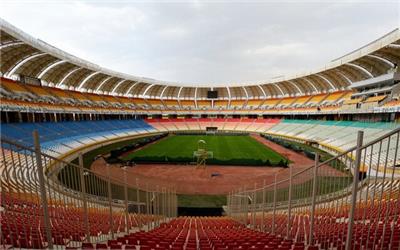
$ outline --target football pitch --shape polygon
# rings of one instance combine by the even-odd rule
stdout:
[[[197,150],[199,140],[204,140],[206,143],[206,150],[213,152],[213,158],[207,159],[207,164],[253,166],[284,166],[287,161],[283,156],[249,136],[245,135],[172,135],[157,142],[124,156],[122,160],[132,160],[138,163],[186,163],[195,162],[196,160],[193,156],[193,152]]]

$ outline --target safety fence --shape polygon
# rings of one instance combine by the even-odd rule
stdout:
[[[150,230],[177,216],[177,198],[174,186],[168,185],[151,185],[135,176],[131,175],[122,167],[123,179],[114,177],[110,173],[110,167],[106,167],[104,173],[95,172],[84,167],[82,154],[79,158],[79,164],[63,161],[42,153],[40,149],[38,132],[33,132],[35,148],[33,149],[8,140],[1,140],[0,171],[1,183],[1,246],[12,246],[22,248],[50,248],[79,247],[84,243],[92,243],[103,242],[124,235],[141,230]]]
[[[357,146],[322,163],[316,153],[314,165],[297,172],[290,166],[288,175],[276,174],[273,183],[266,183],[261,187],[245,187],[232,191],[228,196],[227,209],[229,216],[255,230],[281,236],[294,242],[301,242],[306,245],[324,249],[400,249],[400,156],[399,145],[400,129],[396,129],[391,132],[367,144],[363,144],[363,131],[358,132]]]

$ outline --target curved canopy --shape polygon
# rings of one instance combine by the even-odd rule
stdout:
[[[134,76],[110,70],[71,55],[44,42],[34,38],[8,23],[0,18],[0,48],[1,60],[0,71],[2,76],[11,78],[17,75],[22,75],[37,78],[50,85],[82,91],[148,98],[175,99],[206,99],[207,91],[212,89],[218,91],[220,99],[242,99],[300,95],[328,92],[347,89],[352,83],[376,77],[385,74],[397,66],[400,62],[400,31],[397,29],[361,48],[333,61],[321,69],[292,76],[282,77],[259,83],[251,83],[213,84],[213,88],[199,84],[179,83],[173,83],[147,78]]]

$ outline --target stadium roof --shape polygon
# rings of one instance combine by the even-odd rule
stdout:
[[[221,98],[232,99],[262,98],[279,96],[300,95],[348,89],[351,84],[383,75],[389,72],[400,63],[400,30],[396,29],[371,43],[331,62],[320,69],[282,77],[270,79],[264,82],[236,83],[216,83],[211,87],[199,84],[169,82],[134,76],[110,70],[74,56],[29,35],[0,18],[0,45],[1,63],[0,72],[2,76],[12,78],[18,75],[22,75],[40,79],[49,85],[81,91],[148,98],[174,98],[189,99],[194,98],[205,93],[212,88],[218,91]]]

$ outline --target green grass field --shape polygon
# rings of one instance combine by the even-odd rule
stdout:
[[[139,163],[148,162],[183,163],[187,163],[195,161],[193,157],[193,152],[197,150],[199,140],[205,140],[207,151],[213,151],[213,158],[207,160],[207,164],[232,165],[268,166],[283,166],[287,161],[283,156],[262,144],[249,136],[236,136],[190,135],[174,135],[161,140],[144,148],[125,156],[122,160],[132,160]]]

